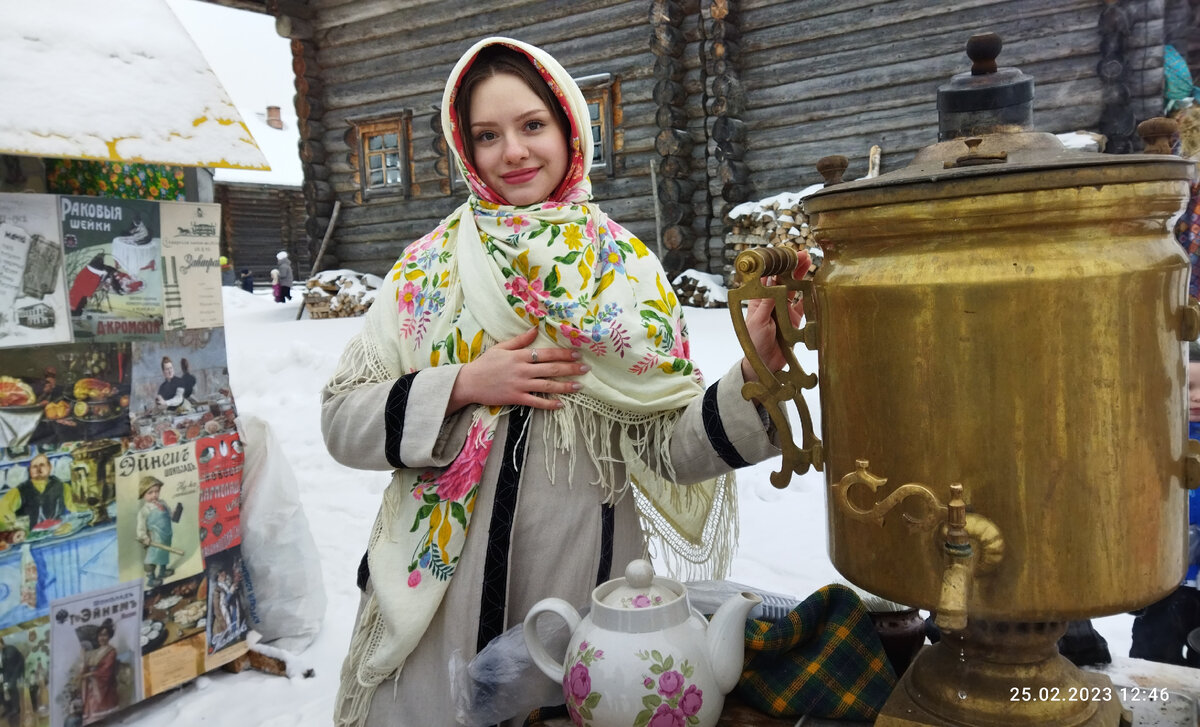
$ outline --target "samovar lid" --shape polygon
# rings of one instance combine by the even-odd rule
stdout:
[[[970,36],[965,50],[972,63],[971,70],[953,76],[948,84],[939,87],[937,94],[937,106],[939,113],[939,141],[988,133],[1026,131],[1032,130],[1032,107],[1034,95],[1034,80],[1015,67],[998,67],[997,58],[1003,45],[1001,39],[995,32]]]

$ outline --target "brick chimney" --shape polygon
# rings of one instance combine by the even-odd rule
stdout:
[[[283,129],[283,123],[280,114],[280,106],[267,106],[266,112],[267,112],[266,122],[268,126],[277,129]]]

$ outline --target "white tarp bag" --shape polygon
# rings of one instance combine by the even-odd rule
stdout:
[[[243,558],[250,577],[248,613],[251,627],[262,635],[262,642],[292,653],[300,653],[310,645],[322,625],[327,603],[318,552],[302,507],[295,476],[284,451],[273,435],[267,422],[255,416],[240,416],[236,422],[245,448],[242,487],[241,516]]]

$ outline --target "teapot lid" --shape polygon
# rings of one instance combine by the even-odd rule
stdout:
[[[618,609],[640,609],[663,605],[679,599],[682,594],[669,587],[670,580],[655,577],[651,563],[643,559],[635,559],[626,566],[624,578],[611,580],[612,589],[599,601],[608,607]]]

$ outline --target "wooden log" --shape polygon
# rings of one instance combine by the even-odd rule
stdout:
[[[310,164],[323,164],[326,160],[326,151],[324,145],[318,142],[307,140],[299,143],[299,156],[302,162]]]
[[[329,167],[323,164],[311,163],[302,163],[302,170],[305,177],[315,179],[322,181],[328,181],[331,173]]]
[[[719,164],[719,177],[722,183],[727,185],[733,183],[744,185],[748,184],[749,180],[749,168],[745,163],[738,161],[727,161]]]
[[[323,80],[319,76],[305,75],[295,77],[294,86],[297,92],[303,95],[319,97],[323,94],[325,85]]]
[[[692,140],[690,134],[686,131],[672,128],[661,130],[657,135],[655,141],[655,149],[664,157],[671,155],[687,155],[692,147]]]
[[[746,146],[740,143],[731,142],[727,143],[717,143],[715,150],[715,155],[718,161],[735,160],[739,160],[744,157]]]
[[[722,116],[717,118],[713,124],[712,133],[713,138],[719,143],[724,142],[740,142],[745,140],[746,136],[746,126],[744,122],[736,118],[726,116]]]
[[[334,193],[333,186],[327,182],[312,179],[304,181],[302,188],[306,197],[321,201],[334,200]]]
[[[298,122],[299,134],[302,139],[314,140],[318,140],[326,133],[326,127],[318,121],[304,117],[298,115]]]
[[[753,188],[747,183],[731,181],[722,185],[721,190],[721,198],[728,202],[735,203],[747,201],[750,197]],[[723,219],[724,215],[718,215],[718,219]]]
[[[652,27],[663,24],[678,27],[683,21],[685,14],[680,4],[674,0],[655,0],[650,4],[649,17],[649,23]]]
[[[312,39],[314,35],[314,29],[312,24],[306,20],[289,15],[279,15],[275,21],[275,30],[280,37],[305,40]]]
[[[658,174],[663,177],[670,178],[686,178],[690,176],[691,172],[691,163],[690,158],[678,155],[663,156],[659,163],[658,170]]]
[[[694,189],[694,185],[690,180],[680,179],[660,178],[658,181],[658,190],[660,203],[665,205],[669,202],[677,202],[686,203],[690,198]]]
[[[650,44],[651,51],[657,55],[676,57],[681,53],[686,42],[683,33],[675,26],[661,24],[652,27],[652,36]]]
[[[694,216],[693,207],[689,204],[676,201],[660,202],[662,223],[664,227],[690,224]]]
[[[687,91],[683,85],[667,79],[662,79],[655,84],[653,92],[653,100],[661,106],[666,105],[681,107],[685,105],[687,98]]]
[[[298,116],[305,118],[318,118],[323,116],[325,111],[324,105],[320,99],[309,96],[298,96],[296,98],[296,108]]]
[[[655,123],[660,129],[677,128],[682,128],[687,126],[688,118],[688,112],[676,105],[660,105],[655,116]]]
[[[662,236],[664,246],[670,250],[677,250],[686,247],[691,238],[689,229],[681,226],[673,226],[664,229]]]
[[[669,79],[678,82],[681,80],[685,71],[685,66],[678,58],[671,56],[657,56],[653,70],[654,77],[660,79]]]
[[[713,60],[726,59],[736,61],[740,54],[741,48],[738,42],[731,40],[708,40],[705,45],[706,51],[706,57]]]

